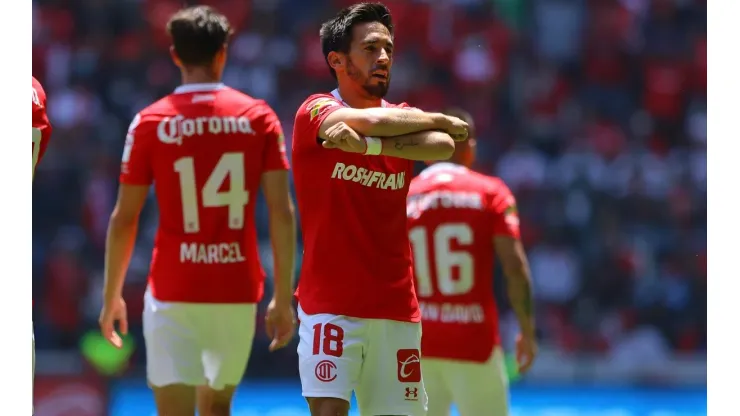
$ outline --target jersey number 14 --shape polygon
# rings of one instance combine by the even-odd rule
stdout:
[[[412,246],[414,258],[414,267],[417,284],[416,289],[419,297],[428,297],[433,295],[432,270],[437,279],[437,288],[442,295],[451,296],[466,294],[472,290],[474,282],[474,266],[473,257],[470,252],[463,250],[452,250],[451,245],[453,240],[462,245],[471,245],[473,241],[473,231],[469,225],[462,223],[449,223],[440,225],[433,230],[430,248],[427,227],[419,226],[410,229],[409,236]],[[458,268],[458,279],[453,278],[453,268]],[[431,265],[430,250],[434,256],[434,261]]]
[[[200,200],[203,207],[228,207],[228,225],[230,229],[242,229],[244,225],[244,207],[249,203],[249,193],[246,189],[244,162],[244,153],[233,152],[223,154],[209,176],[200,193]],[[182,205],[184,232],[189,233],[196,233],[200,231],[199,201],[198,191],[196,188],[195,165],[193,157],[184,157],[177,160],[174,164],[174,169],[179,175]],[[219,190],[228,177],[230,185],[229,189],[224,191]]]

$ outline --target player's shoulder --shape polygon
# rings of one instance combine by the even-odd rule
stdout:
[[[226,86],[218,91],[218,105],[223,105],[238,111],[252,111],[271,112],[272,110],[271,106],[263,99],[257,98],[231,87]]]
[[[465,179],[471,183],[471,185],[479,188],[485,192],[492,195],[507,194],[512,194],[506,183],[499,177],[485,174],[471,170],[469,169]]]
[[[447,162],[439,162],[428,166],[417,175],[412,181],[411,185],[422,186],[444,186],[448,187],[452,184],[458,184],[473,171],[461,165]]]
[[[297,110],[296,114],[296,118],[302,115],[309,115],[314,116],[320,112],[322,108],[332,106],[340,106],[342,105],[340,101],[330,93],[317,93],[309,96],[303,101]]]
[[[46,97],[45,90],[41,84],[36,78],[32,76],[32,105],[39,107],[45,107]]]

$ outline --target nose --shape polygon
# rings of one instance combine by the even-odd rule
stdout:
[[[390,60],[389,54],[385,48],[383,48],[382,47],[381,52],[377,60],[378,63],[388,63]]]

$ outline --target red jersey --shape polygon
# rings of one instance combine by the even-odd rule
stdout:
[[[428,357],[484,362],[490,358],[494,346],[499,344],[498,316],[493,292],[494,236],[508,236],[519,239],[519,222],[514,198],[507,186],[499,179],[476,173],[462,166],[446,163],[438,163],[426,169],[412,181],[407,206],[410,238],[413,250],[417,293],[421,306],[423,321],[422,354]]]
[[[42,158],[46,150],[52,131],[52,127],[48,119],[46,109],[46,94],[39,81],[32,76],[32,169],[35,173],[35,168]]]
[[[120,182],[129,185],[154,185],[160,214],[149,276],[149,286],[155,298],[162,301],[202,303],[250,303],[259,301],[263,292],[264,273],[259,258],[254,220],[255,204],[262,174],[268,171],[288,169],[283,134],[280,123],[274,112],[266,103],[219,84],[192,84],[179,87],[175,92],[149,106],[136,115],[129,128],[123,155]]]
[[[328,115],[345,105],[336,90],[331,94],[316,94],[309,97],[298,109],[295,120],[292,146],[295,189],[304,243],[304,255],[297,293],[301,308],[308,314],[328,313],[366,319],[385,319],[416,322],[420,321],[420,312],[414,291],[412,265],[405,212],[405,202],[412,173],[413,162],[404,159],[382,156],[369,156],[322,148],[318,138],[319,126]],[[406,104],[395,105],[383,102],[383,106],[407,108]]]

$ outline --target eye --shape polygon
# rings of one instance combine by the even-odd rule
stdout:
[[[370,45],[366,47],[365,50],[369,52],[375,52],[377,50],[376,46],[372,45]]]

